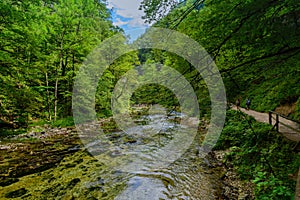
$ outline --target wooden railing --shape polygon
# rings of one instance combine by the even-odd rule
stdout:
[[[294,122],[298,124],[299,126],[300,122],[289,118],[279,113],[273,111],[269,111],[269,124],[272,125],[273,125],[272,120],[273,118],[275,121],[275,125],[274,123],[273,129],[275,128],[276,131],[279,132],[279,124],[280,124],[298,133],[300,133],[300,130],[297,129],[289,125],[284,123],[279,120],[279,117],[281,117]],[[272,116],[275,115],[275,118]]]
[[[274,118],[275,122],[275,125],[274,123],[273,129],[275,128],[276,131],[279,132],[279,124],[284,126],[296,133],[300,133],[300,131],[297,129],[289,125],[282,122],[280,122],[279,117],[281,117],[294,122],[299,125],[300,123],[300,122],[291,119],[279,113],[273,111],[269,111],[269,124],[273,125],[272,121]],[[297,174],[297,182],[295,190],[295,194],[294,199],[296,200],[300,200],[300,167]],[[299,140],[296,145],[293,149],[295,149],[297,145],[298,147],[299,142]],[[272,116],[275,115],[275,118]]]

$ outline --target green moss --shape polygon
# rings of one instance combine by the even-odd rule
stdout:
[[[9,178],[3,179],[3,177],[0,177],[0,186],[3,187],[10,185],[19,181],[19,179],[17,178]]]
[[[18,182],[15,182],[5,187],[1,188],[0,193],[0,199],[22,196],[23,199],[73,199],[71,198],[80,199],[113,199],[125,186],[125,181],[116,184],[110,179],[104,179],[100,177],[106,174],[113,173],[110,167],[100,162],[93,157],[86,151],[80,151],[78,152],[66,157],[55,167],[42,172],[21,177]],[[29,196],[23,196],[25,194]]]
[[[14,191],[8,192],[6,195],[5,193],[5,198],[15,198],[20,197],[27,193],[27,190],[24,188],[19,189]]]

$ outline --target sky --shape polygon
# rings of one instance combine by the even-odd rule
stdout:
[[[135,40],[138,36],[145,32],[146,28],[150,26],[146,24],[145,24],[143,19],[141,18],[144,14],[143,15],[143,11],[139,10],[139,6],[142,0],[108,0],[108,5],[107,7],[112,10],[112,17],[114,25],[118,26],[124,30],[126,34],[130,36],[130,41],[131,41]]]

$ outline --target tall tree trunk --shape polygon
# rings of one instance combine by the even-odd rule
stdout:
[[[54,107],[54,121],[56,121],[57,117],[57,109],[58,95],[58,78],[57,76],[55,83],[55,92],[54,96],[55,94]]]
[[[47,99],[48,114],[48,120],[50,120],[51,122],[52,116],[51,118],[51,113],[50,98],[49,85],[48,74],[46,69],[45,75],[46,83],[47,91],[46,89]]]
[[[54,109],[54,121],[56,121],[57,117],[58,95],[58,88],[59,74],[59,70],[62,70],[64,68],[63,57],[63,52],[64,36],[66,28],[64,24],[64,29],[61,36],[60,47],[60,56],[59,69],[57,69],[56,74],[57,78],[56,76],[55,87],[55,92],[54,96],[55,94]]]

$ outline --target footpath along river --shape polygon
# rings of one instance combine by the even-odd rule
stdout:
[[[89,125],[84,128],[88,129],[100,125],[106,128],[103,133],[107,139],[106,141],[98,140],[91,141],[88,145],[83,146],[77,132],[76,128],[47,128],[11,138],[1,139],[0,146],[0,199],[103,199],[132,200],[137,199],[141,200],[170,199],[229,199],[224,196],[224,175],[222,164],[209,156],[203,158],[199,157],[199,142],[202,133],[196,136],[194,141],[183,153],[178,159],[164,166],[156,164],[161,161],[156,159],[157,153],[169,143],[176,138],[183,141],[186,137],[183,126],[178,123],[183,117],[180,113],[173,112],[172,115],[167,116],[163,113],[154,113],[141,116],[136,118],[136,125],[130,133],[116,130],[112,122],[100,121]],[[178,144],[178,149],[183,148]]]

